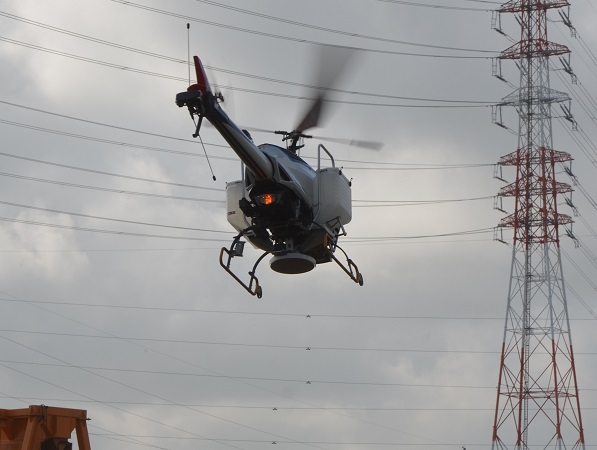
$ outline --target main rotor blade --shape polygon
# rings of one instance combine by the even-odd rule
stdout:
[[[379,151],[383,148],[384,144],[380,142],[363,140],[330,137],[320,136],[308,136],[315,139],[323,141],[332,142],[344,145],[352,146],[366,149],[371,150]],[[240,129],[245,129],[251,132],[263,133],[272,134],[280,134],[273,130],[266,129],[254,127],[245,127],[239,125]]]
[[[378,151],[382,149],[384,145],[383,143],[374,141],[370,141],[350,139],[338,138],[317,136],[313,136],[314,139],[342,144],[345,145],[357,147],[365,149]]]
[[[321,121],[326,108],[326,98],[333,87],[337,84],[340,77],[345,71],[345,69],[354,54],[354,50],[344,47],[324,47],[318,49],[317,76],[314,85],[319,87],[319,92],[303,116],[298,125],[294,130],[301,133],[310,128],[318,126]]]
[[[301,133],[310,128],[316,127],[318,125],[322,111],[323,106],[324,96],[320,94],[311,105],[311,106],[299,124],[295,129],[296,132]]]

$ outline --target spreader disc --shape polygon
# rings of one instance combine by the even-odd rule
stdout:
[[[270,259],[270,265],[271,269],[279,273],[294,274],[304,273],[312,270],[316,265],[315,259],[307,255],[299,253],[289,253],[284,255],[275,256]]]

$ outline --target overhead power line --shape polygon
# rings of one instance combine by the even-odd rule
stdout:
[[[63,211],[54,209],[37,207],[33,206],[4,201],[0,201],[0,204],[8,206],[30,209],[47,212],[85,218],[131,224],[147,226],[182,230],[187,231],[195,231],[211,233],[237,234],[235,232],[200,228],[178,226],[174,225],[169,225],[120,219],[70,212]]]
[[[253,30],[211,21],[169,11],[143,5],[126,0],[111,0],[113,2],[163,15],[177,18],[225,29],[276,39],[301,43],[327,47],[340,47],[370,53],[375,53],[391,55],[438,58],[463,59],[490,59],[490,56],[470,56],[448,55],[436,55],[416,53],[402,52],[388,50],[376,49],[337,45],[308,39],[290,37],[258,30]]]
[[[383,94],[372,94],[346,91],[338,89],[335,90],[329,89],[331,91],[355,95],[365,95],[373,97],[418,101],[441,104],[434,105],[390,104],[386,103],[364,102],[335,99],[326,99],[325,101],[331,103],[360,106],[402,108],[457,108],[490,107],[497,102],[478,101],[433,99],[416,98],[399,96],[394,96]],[[56,50],[0,36],[1,41],[52,54],[68,58],[130,72],[188,83],[189,79],[136,68],[120,64],[108,62]],[[226,89],[247,93],[277,97],[311,101],[314,99],[301,95],[295,95],[278,93],[237,87],[235,86],[225,86]],[[301,84],[281,81],[276,81],[281,83],[301,86]],[[311,88],[317,89],[319,87],[309,86]],[[448,105],[444,103],[453,103],[453,105]],[[229,70],[225,73],[232,73]]]
[[[192,237],[188,237],[165,235],[158,235],[130,232],[81,227],[58,224],[17,219],[4,217],[0,217],[1,221],[62,229],[118,235],[154,238],[184,240],[208,241],[213,242],[226,242],[221,239],[215,239]],[[424,239],[440,237],[460,236],[489,233],[493,231],[493,227],[487,229],[483,229],[448,233],[410,236],[375,237],[367,238],[357,238],[347,239],[347,243],[354,243],[363,242],[372,244],[377,243],[386,243],[387,241],[396,240]],[[107,221],[112,219],[104,218]]]
[[[114,409],[123,413],[147,420],[155,424],[159,424],[177,431],[182,431],[188,433],[192,433],[158,421],[142,415],[128,411],[127,410],[116,405],[102,402],[82,393],[77,392],[72,389],[65,387],[49,381],[47,379],[33,375],[9,366],[8,365],[0,364],[0,366],[18,373],[19,375],[31,378],[43,383],[65,391],[84,399],[102,404],[107,407]],[[30,349],[38,353],[42,352],[18,343],[17,344]],[[135,440],[135,443],[139,443],[144,444],[144,443]],[[50,358],[62,361],[54,357]],[[17,397],[11,396],[9,397],[14,399]],[[200,435],[194,434],[197,436],[202,436]],[[231,444],[224,444],[229,446]],[[0,338],[4,338],[2,335]]]
[[[435,9],[454,10],[461,11],[484,12],[491,12],[493,9],[485,9],[455,6],[434,4],[429,4],[411,1],[401,0],[377,0],[375,1],[386,3],[408,6],[428,8]],[[485,3],[498,4],[500,3],[494,2],[482,2]]]
[[[401,240],[420,239],[444,237],[460,236],[493,233],[496,227],[489,227],[487,228],[446,233],[436,234],[401,236],[364,237],[355,237],[346,239],[347,242],[385,242],[395,240]]]
[[[205,416],[231,424],[279,438],[288,439],[281,435],[276,434],[229,419],[226,419],[210,413],[194,408],[182,405],[181,403],[167,399],[154,393],[146,391],[136,386],[132,386],[125,383],[100,374],[80,365],[75,365],[55,356],[11,339],[1,335],[0,338],[44,356],[52,359],[58,362],[55,366],[57,367],[61,366],[79,370],[117,385],[162,401],[167,401],[171,404]],[[197,437],[204,438],[204,436],[169,425],[163,423],[135,413],[130,412],[112,405],[105,405],[114,408],[130,414],[149,420],[154,423],[166,426],[171,429],[184,432]],[[40,379],[39,378],[18,370],[5,364],[1,364],[2,366],[36,379]],[[72,390],[63,388],[50,382],[46,382],[72,393],[76,393]],[[213,438],[212,440],[236,448],[238,448],[231,445]],[[90,397],[79,394],[77,394],[87,398],[91,398]]]
[[[474,168],[494,166],[495,163],[461,164],[432,164],[377,162],[341,159],[336,159],[337,162],[361,164],[376,166],[382,166],[382,168],[370,167],[360,167],[346,166],[345,169],[356,170],[428,170]],[[161,148],[116,141],[40,127],[32,125],[0,119],[0,123],[50,133],[71,137],[116,145],[195,157],[206,157],[202,154]],[[100,126],[145,135],[153,136],[196,144],[197,141],[120,126],[67,115],[0,100],[0,104],[21,108],[41,113]],[[209,155],[210,158],[232,161],[238,161],[236,157],[226,157],[214,155]],[[229,149],[228,145],[217,144],[204,142],[203,145]],[[313,159],[307,156],[303,159]]]
[[[329,385],[366,386],[391,387],[405,387],[451,389],[467,389],[478,390],[495,389],[495,386],[490,386],[463,384],[412,383],[369,381],[306,379],[267,377],[244,376],[240,375],[209,374],[192,372],[179,372],[159,370],[137,369],[131,369],[115,367],[90,366],[76,365],[61,363],[49,363],[18,361],[1,361],[6,364],[43,366],[76,369],[88,371],[101,371],[127,373],[160,375],[184,377],[210,378],[239,380],[260,381],[294,383],[312,385],[318,384]],[[596,391],[597,388],[584,388],[583,391]]]
[[[211,0],[194,0],[198,2],[248,15],[273,21],[277,23],[282,23],[329,33],[362,39],[403,45],[437,49],[458,51],[496,54],[499,53],[495,51],[476,49],[462,48],[412,42],[385,38],[361,34],[349,31],[344,31],[291,20],[283,17],[273,16],[224,4]]]
[[[483,316],[451,316],[417,315],[393,315],[389,314],[383,315],[359,314],[323,314],[305,312],[301,313],[286,313],[255,311],[229,310],[208,309],[168,306],[144,306],[129,304],[125,304],[119,301],[117,304],[82,302],[74,302],[39,300],[26,300],[15,298],[0,298],[0,301],[38,305],[52,305],[75,306],[90,308],[100,308],[151,311],[160,313],[165,311],[207,314],[238,315],[254,316],[277,317],[285,317],[307,319],[350,319],[395,320],[433,320],[450,321],[487,320],[492,321],[499,320],[503,320],[503,317]]]
[[[400,170],[400,171],[423,170],[435,170],[458,169],[478,168],[483,167],[496,166],[492,163],[481,163],[477,164],[445,164],[441,165],[427,164],[402,164],[401,167],[364,167],[344,166],[345,169],[356,170],[390,171]],[[346,162],[356,162],[354,161],[345,161]],[[363,163],[368,164],[370,163],[360,162]]]
[[[467,412],[476,411],[483,411],[492,412],[495,408],[461,407],[444,408],[440,407],[435,408],[415,407],[352,407],[348,406],[344,407],[340,406],[320,407],[300,406],[294,407],[290,406],[262,405],[224,404],[203,403],[199,404],[186,404],[186,406],[195,407],[230,409],[256,409],[280,411],[319,411],[324,412],[333,410],[340,411],[367,411],[396,412],[403,411],[407,412],[418,411],[456,412],[457,411]],[[172,406],[169,403],[161,402],[126,401],[122,400],[85,400],[69,398],[25,397],[20,397],[21,399],[28,400],[24,403],[29,404],[33,401],[73,402],[92,403],[104,403],[130,405],[145,406]],[[0,395],[0,398],[14,398],[7,395]]]
[[[0,221],[15,223],[38,226],[61,229],[90,232],[115,235],[151,238],[179,240],[206,241],[204,242],[227,242],[227,241],[220,239],[193,237],[187,236],[189,237],[166,235],[160,235],[140,233],[120,231],[90,228],[65,225],[16,219],[12,218],[0,217]]]
[[[82,338],[109,340],[127,340],[145,342],[156,342],[178,344],[220,346],[263,348],[309,351],[366,352],[414,353],[481,354],[488,354],[493,355],[500,354],[500,351],[432,349],[411,349],[373,348],[343,347],[305,346],[270,344],[260,344],[241,342],[221,342],[175,339],[133,337],[106,335],[96,335],[56,332],[51,332],[4,329],[0,329],[1,333],[13,333],[50,336]],[[576,354],[597,355],[597,353],[581,353]]]
[[[82,135],[64,131],[40,127],[33,125],[0,119],[1,124],[9,125],[27,129],[69,137],[120,146],[174,154],[186,156],[205,158],[203,154],[182,151],[136,144],[95,137],[87,135]],[[213,159],[232,160],[237,160],[236,158],[219,156],[215,155],[208,156]],[[224,148],[228,148],[230,146],[203,142],[205,146],[214,146]],[[141,134],[146,134],[144,131],[136,131]],[[107,123],[103,125],[110,127]]]
[[[223,200],[177,196],[162,194],[124,190],[120,189],[86,185],[66,182],[62,181],[31,177],[22,175],[0,172],[0,176],[14,178],[28,181],[32,181],[70,187],[99,191],[122,194],[158,198],[173,200],[177,200],[199,202],[204,202],[220,204],[224,204]]]
[[[172,186],[199,189],[213,191],[222,193],[226,190],[219,188],[212,188],[194,185],[158,180],[126,175],[63,164],[1,152],[0,156],[9,157],[37,163],[103,175],[153,183],[163,184]],[[486,196],[485,197],[454,199],[422,200],[379,200],[353,199],[353,202],[362,203],[366,205],[353,205],[353,207],[384,207],[432,205],[436,204],[465,202],[491,199],[496,196]],[[53,184],[58,183],[55,181],[36,178],[30,178],[19,175],[16,175],[17,178],[29,179],[31,181],[47,182]],[[102,188],[83,185],[74,185],[74,187],[88,188],[95,190]],[[417,167],[404,170],[429,169],[426,167]],[[151,193],[138,193],[130,192],[134,194],[153,196]],[[208,202],[223,202],[219,200],[204,199]],[[13,174],[0,174],[0,176],[13,176]],[[195,198],[194,201],[203,201],[203,199]],[[129,192],[118,190],[118,193],[127,193]],[[177,199],[176,195],[171,198]],[[451,166],[444,168],[455,168]]]
[[[342,385],[357,386],[402,387],[434,388],[447,389],[472,389],[477,390],[494,389],[494,386],[440,384],[430,383],[410,383],[342,380],[304,379],[246,376],[238,375],[210,374],[187,372],[177,372],[153,370],[131,369],[112,367],[89,366],[53,363],[45,363],[14,361],[7,361],[2,364],[12,364],[56,367],[78,369],[88,371],[102,371],[141,374],[147,374],[186,377],[209,378],[276,382],[293,383],[313,385],[317,384],[328,385]]]
[[[47,161],[3,152],[0,152],[0,156],[18,159],[31,162],[74,170],[120,178],[166,185],[171,186],[197,189],[220,192],[224,192],[224,189],[207,187],[166,181],[121,174],[93,169]]]
[[[52,180],[8,173],[0,172],[0,176],[15,178],[25,180],[45,183],[77,188],[101,191],[115,193],[178,200],[201,202],[224,204],[224,200],[199,198],[195,197],[186,197],[163,194],[133,191],[98,186],[84,185],[56,180]],[[485,197],[454,199],[422,200],[418,201],[412,200],[354,200],[354,202],[366,203],[364,205],[354,205],[354,207],[374,207],[423,206],[448,203],[454,203],[474,201],[491,199],[495,196],[487,196]],[[122,222],[150,225],[146,223],[112,219],[53,210],[13,203],[0,201],[0,204],[25,208],[37,209],[52,212],[60,213],[89,218],[97,218]],[[200,231],[199,229],[191,228],[186,229]],[[171,228],[179,228],[181,227],[167,226]],[[222,192],[224,191],[218,188],[218,191]]]
[[[120,130],[130,132],[156,137],[172,140],[190,143],[197,145],[200,143],[196,140],[186,139],[172,136],[129,128],[112,124],[108,124],[83,118],[40,109],[11,102],[0,100],[0,104],[36,112],[50,115],[76,121]],[[218,146],[227,148],[229,146],[223,145]]]
[[[2,16],[53,31],[104,45],[139,54],[178,63],[188,65],[188,61],[124,45],[85,35],[24,18],[22,17],[0,11],[0,16]],[[431,99],[383,94],[343,90],[325,88],[329,90],[340,93],[352,95],[359,95],[378,98],[418,101],[425,102],[448,103],[493,104],[496,102],[479,101],[457,100]],[[217,72],[269,82],[311,89],[322,89],[321,87],[285,80],[276,79],[212,66],[204,66],[208,69]],[[55,52],[53,50],[12,40],[8,40],[8,42],[43,51]],[[72,55],[67,53],[59,52],[62,56],[71,56],[79,60],[79,55]],[[161,75],[154,72],[141,71],[145,74],[158,76]],[[242,89],[229,86],[225,89],[242,91]],[[92,60],[86,57],[85,61],[103,63],[102,61]],[[118,68],[123,68],[122,65],[114,65]],[[411,45],[426,45],[413,43]],[[182,80],[181,78],[173,77],[178,80]],[[261,91],[253,91],[258,94]],[[113,66],[109,63],[105,63],[111,66]],[[126,68],[128,71],[132,68]]]
[[[388,314],[382,315],[360,314],[334,314],[305,312],[301,313],[284,313],[274,312],[208,309],[168,306],[144,306],[120,303],[114,304],[102,303],[54,301],[44,300],[26,300],[11,298],[0,298],[0,301],[38,305],[59,305],[73,307],[119,309],[130,310],[147,311],[160,313],[165,312],[180,312],[202,314],[211,314],[274,317],[283,317],[305,319],[324,319],[373,320],[389,320],[394,321],[398,320],[462,321],[503,321],[503,317],[493,316],[445,316],[423,315],[396,315]],[[581,318],[571,318],[570,321],[594,321],[594,318],[583,317]]]
[[[173,356],[131,341],[126,341],[132,345],[179,362],[184,362],[192,366],[199,368],[203,371],[207,371],[213,374],[219,375],[220,373],[192,362],[181,359]],[[391,427],[364,420],[344,413],[332,411],[334,414],[387,429],[398,431],[414,437],[423,437],[412,433],[407,432]],[[113,334],[97,328],[55,312],[34,303],[29,303],[34,307],[54,315],[71,320],[79,324],[108,335]],[[289,398],[285,395],[283,395],[261,386],[256,386],[244,380],[238,380],[239,383],[247,386],[258,387],[258,389],[267,391],[279,397]],[[35,349],[31,349],[36,352],[44,355],[60,362],[64,363],[66,362],[51,355],[46,354]],[[181,404],[168,400],[153,394],[149,394],[151,397],[177,405]],[[2,292],[3,294],[11,296],[13,299],[27,303],[27,301],[9,294]],[[104,379],[118,383],[118,382],[107,377],[91,372],[89,372]],[[22,346],[30,348],[13,340],[8,339],[4,336],[0,336],[1,337]],[[119,383],[124,386],[135,390],[139,392],[144,392],[133,387]],[[312,403],[300,402],[312,407],[320,407]],[[195,409],[182,406],[195,412]],[[218,416],[212,416],[215,418],[220,419]],[[10,370],[17,370],[11,367]],[[24,375],[30,376],[28,373]],[[203,413],[202,411],[197,411],[198,412]],[[72,392],[72,390],[67,391]]]
[[[383,208],[392,207],[419,206],[424,206],[451,203],[456,203],[492,199],[496,196],[486,196],[484,197],[458,199],[430,200],[417,201],[409,200],[402,201],[382,200],[361,200],[353,199],[353,202],[362,202],[368,204],[362,205],[353,205],[356,209],[360,207],[364,208],[385,207]]]
[[[222,242],[222,239],[213,239],[193,237],[187,237],[164,235],[156,235],[140,233],[99,229],[58,224],[49,223],[3,217],[0,217],[0,221],[63,229],[68,229],[77,231],[81,231],[130,236],[167,239],[208,241],[215,242]],[[361,242],[373,244],[376,243],[383,243],[394,240],[415,240],[441,237],[462,236],[488,233],[493,232],[493,228],[480,229],[456,232],[436,234],[405,236],[394,236],[378,237],[358,238],[346,239],[347,243],[354,243]],[[106,220],[117,220],[115,219],[103,218]]]

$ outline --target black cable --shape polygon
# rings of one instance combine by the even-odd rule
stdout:
[[[178,63],[190,64],[187,61],[148,51],[111,42],[41,23],[0,11],[0,15],[9,18],[64,34],[74,37],[136,53]],[[363,92],[326,88],[325,90],[352,95],[359,95],[380,98],[428,102],[449,103],[463,103],[492,104],[496,102],[455,100],[430,99]],[[214,71],[264,81],[318,90],[322,89],[321,87],[285,80],[276,79],[257,75],[210,66],[205,66],[205,68]],[[21,41],[8,40],[8,42],[24,46],[42,51],[55,52],[53,50],[20,42]],[[62,52],[58,52],[62,56],[71,56],[76,59],[81,57]],[[243,91],[243,89],[236,87],[226,86],[226,89]],[[159,73],[142,71],[142,73],[150,75],[159,76]],[[84,59],[89,62],[96,62],[103,65],[102,61],[93,60],[89,58]],[[104,63],[117,68],[124,68],[120,65],[113,65],[109,63]],[[247,92],[267,94],[268,93],[257,91],[247,91]],[[165,78],[173,78],[168,76],[164,75]],[[213,86],[218,87],[217,83]],[[126,68],[128,71],[132,68]],[[174,77],[174,79],[182,79]]]
[[[189,237],[165,235],[146,234],[142,233],[129,232],[109,230],[90,228],[64,225],[16,219],[12,218],[0,217],[0,221],[16,223],[53,228],[80,231],[126,236],[153,238],[165,239],[182,240],[202,241],[209,242],[228,242],[221,239],[217,239],[193,237]]]
[[[31,162],[74,170],[103,175],[133,180],[179,187],[213,191],[220,192],[224,192],[224,189],[199,186],[153,179],[121,174],[93,169],[86,168],[53,162],[2,152],[0,152],[0,156],[18,159]]]
[[[221,342],[189,340],[158,338],[150,338],[136,337],[95,335],[59,332],[48,332],[28,330],[0,329],[0,333],[15,333],[39,335],[97,339],[107,339],[146,342],[155,342],[175,344],[199,345],[259,348],[310,351],[356,352],[404,353],[419,353],[460,354],[493,355],[500,354],[500,351],[463,350],[408,349],[375,348],[339,347],[330,347],[305,345],[300,346],[273,344],[255,344],[243,342]],[[578,352],[575,354],[590,355],[597,355],[595,352]],[[4,362],[15,362],[13,361],[1,361]]]
[[[124,127],[112,124],[108,124],[96,121],[49,111],[2,100],[0,100],[0,104],[45,114],[81,122],[110,128],[140,134],[172,140],[200,145],[200,143],[196,140],[186,139],[168,135]],[[3,121],[3,123],[16,124],[15,122]],[[226,145],[218,145],[221,147],[228,148]],[[209,146],[213,144],[205,144]],[[182,153],[186,155],[190,153]]]
[[[15,174],[0,172],[0,176],[9,177],[24,180],[52,184],[61,186],[92,190],[113,193],[131,195],[174,200],[201,202],[224,204],[223,200],[208,199],[192,197],[186,197],[169,195],[143,192],[133,191],[86,185],[39,178],[31,177]]]
[[[461,412],[484,411],[491,412],[495,411],[495,408],[435,408],[413,407],[341,407],[292,407],[269,405],[251,405],[229,404],[224,405],[218,404],[205,404],[186,404],[186,406],[197,407],[232,409],[257,409],[281,411],[319,411],[324,412],[332,410],[363,411],[397,412],[402,411],[409,412],[414,411]],[[20,400],[29,405],[31,401],[71,402],[96,403],[100,401],[59,398],[20,397],[16,400]],[[172,406],[168,403],[114,400],[103,400],[102,403],[147,406]],[[0,398],[15,398],[6,394],[0,393]],[[597,409],[597,408],[587,408],[583,406],[583,409]]]
[[[121,141],[115,141],[86,135],[82,135],[53,129],[44,128],[32,125],[0,119],[0,123],[26,129],[48,133],[69,137],[119,146],[128,147],[173,154],[187,156],[205,158],[203,154],[181,151],[163,148],[129,143]],[[211,158],[224,160],[237,161],[237,158],[210,155]],[[204,145],[228,148],[230,147],[226,145],[213,144],[206,143]],[[98,123],[96,124],[111,127],[111,125]],[[144,131],[136,131],[137,133],[146,134]]]
[[[216,374],[208,374],[189,372],[177,372],[161,370],[131,369],[109,367],[74,365],[65,363],[58,359],[62,364],[52,363],[31,362],[17,361],[8,361],[5,363],[14,364],[40,366],[66,368],[79,369],[110,380],[112,379],[98,374],[93,371],[104,371],[122,373],[147,374],[184,377],[209,378],[256,381],[281,382],[285,383],[315,385],[315,384],[330,385],[363,386],[394,387],[407,387],[428,388],[451,389],[472,389],[476,390],[495,389],[495,386],[456,385],[448,384],[401,383],[391,382],[359,381],[333,380],[301,379],[266,377],[243,376]],[[146,394],[159,399],[165,400],[156,395],[145,392]],[[4,336],[0,336],[1,337],[12,342],[17,342]],[[592,391],[597,389],[585,388],[586,391]],[[135,387],[126,386],[136,390]],[[5,364],[0,361],[0,366]]]
[[[128,385],[124,383],[93,372],[83,367],[68,363],[66,361],[31,347],[8,338],[4,336],[0,336],[0,338],[47,357],[55,360],[61,362],[64,367],[69,367],[78,369],[95,376],[111,382],[162,400],[167,400],[156,395]],[[114,405],[104,404],[106,406],[137,417],[142,418],[156,424],[167,427],[174,430],[179,431],[202,438],[202,435],[173,426],[142,415],[125,410]],[[69,388],[64,387],[41,378],[0,363],[0,366],[7,368],[21,374],[66,391],[82,397],[93,400],[93,398],[84,394],[79,393]],[[186,408],[214,417],[218,417],[213,415],[191,408]],[[234,446],[221,442],[222,444],[239,449],[239,447]],[[170,403],[176,404],[174,401]]]
[[[406,201],[380,200],[362,200],[352,199],[353,203],[355,202],[370,203],[365,205],[353,205],[354,208],[392,207],[419,206],[435,205],[449,203],[456,203],[492,199],[496,196],[486,196],[484,197],[457,199],[432,200],[420,201],[404,200]]]
[[[411,1],[399,0],[375,0],[379,2],[396,4],[408,6],[421,7],[435,9],[455,10],[460,11],[485,12],[491,12],[491,9],[484,9],[465,7],[451,6],[447,5],[427,4],[420,3]]]
[[[491,53],[496,54],[500,52],[486,50],[462,48],[444,46],[418,43],[366,35],[353,32],[345,31],[309,24],[288,19],[269,15],[224,4],[211,0],[195,0],[195,1],[230,10],[248,15],[274,21],[277,23],[284,23],[292,25],[346,36],[350,37],[396,44],[438,49],[470,52]]]
[[[40,51],[77,60],[95,64],[129,72],[142,74],[177,81],[182,81],[187,82],[186,78],[178,77],[140,69],[81,56],[51,49],[0,36],[0,41],[2,41]],[[455,105],[420,105],[398,104],[388,104],[369,102],[346,101],[334,99],[324,99],[329,103],[346,104],[360,106],[373,106],[399,108],[441,108],[488,107],[493,105],[497,102],[450,100],[446,100],[420,99],[412,98],[415,100],[429,102],[458,103]],[[314,99],[303,96],[270,92],[231,86],[226,86],[226,89],[242,92],[284,98],[288,98],[309,101]],[[394,96],[389,96],[381,94],[352,93],[348,91],[336,90],[339,92],[344,92],[350,94],[367,95],[385,98],[412,99],[408,97]],[[294,84],[286,82],[283,84]]]
[[[256,30],[252,30],[244,28],[201,19],[139,4],[126,0],[110,0],[117,3],[163,15],[185,20],[192,21],[215,27],[271,38],[301,43],[327,47],[340,47],[370,53],[376,53],[390,55],[408,56],[438,58],[461,59],[491,59],[491,57],[481,56],[434,55],[417,53],[399,52],[386,50],[337,45],[300,38],[294,38]]]
[[[173,355],[164,353],[130,341],[126,341],[134,345],[143,349],[162,356],[200,368],[214,374],[220,375],[219,373],[214,371],[182,359],[174,357]],[[15,300],[20,301],[52,314],[69,320],[79,324],[103,333],[108,335],[112,334],[97,328],[49,310],[33,303],[14,296],[10,296]],[[363,420],[340,412],[334,412],[335,414],[363,422],[368,423],[384,428],[397,431],[395,428],[382,425]],[[288,398],[288,396],[251,384],[246,381],[239,380],[240,383],[262,390],[264,390],[277,396]],[[422,437],[411,433],[400,431],[403,433],[417,437]],[[313,406],[317,406],[305,402],[301,402]],[[9,295],[5,293],[0,291],[1,294]]]
[[[0,119],[0,124],[4,124],[37,131],[54,134],[86,140],[120,146],[143,149],[152,151],[204,158],[204,154],[181,151],[117,141],[66,132],[58,130],[45,128],[27,124]],[[409,164],[386,162],[377,162],[353,160],[341,159],[336,159],[337,162],[375,165],[380,166],[386,166],[381,168],[369,167],[361,167],[347,166],[346,169],[355,170],[433,170],[456,169],[486,167],[496,165],[492,163],[466,164]],[[69,119],[78,120],[77,118],[47,111],[39,110],[35,111]],[[209,155],[209,158],[230,161],[238,161],[238,158],[213,155]],[[122,128],[112,125],[99,122],[87,121],[91,123],[111,128]],[[219,147],[229,149],[228,145],[205,143],[205,145]],[[129,131],[141,134],[152,134],[141,130],[126,129]],[[316,159],[313,157],[303,156],[303,159]],[[14,105],[19,107],[28,108],[20,105]],[[168,137],[163,134],[162,137]],[[188,141],[194,143],[196,141]]]
[[[284,313],[249,311],[205,309],[193,308],[183,308],[175,307],[126,305],[122,303],[115,304],[97,303],[89,303],[54,301],[28,300],[5,298],[0,298],[0,301],[22,303],[37,305],[53,305],[76,306],[91,308],[101,308],[152,311],[160,313],[164,311],[207,314],[239,315],[256,316],[286,317],[306,319],[318,318],[331,319],[361,319],[384,320],[433,320],[464,321],[471,320],[475,321],[486,320],[492,321],[499,320],[503,321],[505,317],[475,316],[451,316],[453,317],[440,316],[402,315],[404,316],[386,315],[348,314],[327,314],[305,313]],[[573,320],[585,320],[583,319],[570,319]]]
[[[114,222],[131,224],[155,227],[191,231],[195,231],[211,233],[237,234],[236,232],[228,231],[224,231],[209,229],[186,227],[171,225],[160,224],[120,219],[104,217],[64,211],[54,209],[38,207],[27,205],[4,201],[0,201],[0,204],[14,207],[30,209],[41,211],[49,212],[77,217],[87,218]]]

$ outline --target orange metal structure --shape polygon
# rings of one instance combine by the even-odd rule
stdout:
[[[33,405],[28,408],[9,410],[0,408],[0,450],[71,450],[72,444],[68,441],[74,429],[76,431],[77,441],[79,450],[90,450],[90,442],[86,424],[87,418],[87,412],[82,410],[53,407],[42,405]]]

